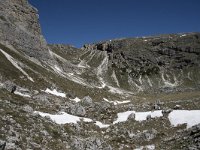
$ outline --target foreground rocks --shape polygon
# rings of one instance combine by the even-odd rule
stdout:
[[[199,140],[200,124],[186,130],[186,124],[179,125],[175,127],[171,125],[167,115],[174,109],[200,110],[200,94],[199,90],[200,86],[200,61],[199,57],[200,53],[200,33],[195,33],[164,35],[154,37],[123,39],[108,41],[86,45],[81,49],[68,45],[58,44],[47,45],[42,35],[38,19],[37,10],[28,4],[28,0],[0,0],[0,49],[3,49],[0,53],[0,145],[6,144],[6,150],[39,150],[43,149],[58,150],[115,150],[150,149],[163,149],[170,150],[189,149],[193,150],[200,149],[200,138]],[[134,111],[141,112],[160,110],[164,116],[159,117],[145,116],[144,121],[136,121],[136,115],[133,113],[129,115],[126,121],[113,124],[118,117],[119,112]],[[59,112],[66,112],[70,116],[80,119],[75,123],[58,124],[50,116],[42,117],[37,112],[47,113],[58,117]],[[44,92],[46,88],[57,89],[49,93]],[[83,117],[91,119],[89,121],[84,121]],[[63,118],[58,118],[62,121]]]

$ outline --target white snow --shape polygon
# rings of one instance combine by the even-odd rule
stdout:
[[[45,117],[50,117],[51,120],[58,124],[62,124],[71,123],[77,124],[78,122],[82,120],[82,121],[87,122],[93,122],[93,120],[89,118],[80,117],[68,114],[64,112],[60,112],[60,114],[54,115],[48,113],[38,112],[40,111],[36,111],[33,113],[38,113],[40,116]],[[96,121],[95,124],[101,128],[105,128],[109,126],[108,124],[104,124],[98,121]]]
[[[55,72],[61,76],[66,78],[72,81],[82,85],[87,86],[92,88],[92,86],[86,83],[85,80],[78,76],[74,75],[74,72],[67,72],[67,73],[65,72],[60,68],[56,65],[54,66],[50,66]],[[66,64],[68,64],[68,66],[76,68],[78,68],[78,66],[73,64],[67,60],[63,58],[55,53],[49,50],[49,54],[50,52],[51,56],[54,56]],[[79,74],[81,74],[80,71]]]
[[[142,86],[142,76],[140,75],[138,80]]]
[[[133,113],[135,114],[135,120],[138,121],[142,121],[146,120],[147,116],[150,115],[151,115],[152,118],[164,116],[162,115],[162,111],[160,110],[156,111],[140,112],[130,111],[122,112],[117,114],[118,117],[117,120],[114,121],[113,124],[120,123],[118,122],[123,122],[127,121],[129,115]]]
[[[62,72],[62,70],[56,65],[54,66],[55,68],[58,72]]]
[[[113,103],[115,105],[129,103],[130,101],[131,100],[121,101],[111,101],[105,98],[103,98],[103,100],[109,103]]]
[[[56,73],[63,77],[65,77],[65,76],[62,70],[56,65],[52,66],[50,66]]]
[[[192,126],[200,123],[200,110],[175,110],[171,112],[168,117],[169,117],[170,122],[173,126],[177,126],[177,125],[186,123],[188,128],[192,127]],[[68,114],[64,112],[59,113],[61,114],[54,115],[47,113],[45,113],[36,111],[33,113],[38,113],[39,115],[43,117],[47,116],[51,118],[51,120],[52,120],[58,124],[75,123],[79,122],[81,120],[85,122],[93,122],[98,126],[101,128],[106,128],[110,126],[110,124],[104,124],[98,121],[93,121],[92,119],[88,118],[80,117]],[[138,121],[142,121],[146,120],[148,115],[151,115],[151,118],[154,118],[163,116],[161,110],[156,110],[158,111],[139,112],[131,111],[122,112],[117,114],[118,117],[117,118],[113,123],[114,124],[127,121],[129,115],[133,113],[135,114],[135,120]],[[148,148],[147,146],[145,147],[150,149],[150,145]]]
[[[169,81],[165,79],[164,74],[165,73],[161,73],[161,77],[166,87],[173,87],[178,86],[178,82],[175,76],[174,77],[174,83],[172,83]]]
[[[129,95],[134,93],[127,91],[120,88],[118,88],[111,86],[107,85],[108,89],[109,87],[109,92],[114,93],[115,93],[123,95]]]
[[[14,94],[19,95],[23,97],[29,97],[30,99],[31,95],[27,94],[24,94],[18,91],[15,91]]]
[[[152,145],[141,146],[133,150],[155,150],[155,145],[152,144]]]
[[[45,91],[46,93],[50,93],[50,94],[62,97],[66,97],[66,94],[64,93],[58,92],[56,89],[52,90],[51,90],[47,88]]]
[[[177,126],[177,125],[186,123],[187,124],[187,128],[189,128],[200,123],[200,110],[173,110],[169,115],[168,117],[170,122],[173,126]],[[117,114],[118,118],[112,123],[115,124],[120,122],[124,122],[127,121],[128,117],[131,113],[134,113],[135,115],[135,120],[138,121],[142,121],[146,120],[147,116],[150,115],[151,115],[151,118],[159,117],[163,116],[161,110],[156,110],[158,111],[139,112],[131,111],[122,112]]]
[[[88,63],[84,61],[86,60],[81,60],[79,64],[78,63],[77,67],[84,68],[89,68],[91,67],[87,64]]]
[[[147,81],[151,88],[153,86],[151,81],[149,77],[146,75]]]
[[[129,115],[133,113],[135,113],[135,111],[125,111],[127,112],[118,113],[117,116],[118,116],[117,120],[112,123],[115,124],[120,122],[123,122],[127,121]]]
[[[134,81],[133,81],[132,77],[128,75],[128,83],[132,86],[134,86],[138,89],[137,92],[143,91],[143,87],[139,85]]]
[[[0,87],[1,87],[5,84],[2,83],[0,83]]]
[[[98,78],[99,78],[100,83],[102,84],[101,87],[97,87],[100,88],[101,90],[101,88],[105,88],[106,85],[105,80],[104,82],[102,75],[103,77],[103,73],[107,71],[108,67],[108,57],[106,53],[102,53],[105,55],[105,58],[103,59],[101,63],[97,68],[97,73],[96,73]]]
[[[76,103],[81,101],[81,99],[77,97],[73,99],[69,99],[71,100],[76,102]]]
[[[41,116],[43,117],[47,117],[47,116],[51,118],[51,121],[52,119],[55,123],[59,124],[74,123],[76,124],[79,120],[80,122],[80,117],[68,114],[64,112],[59,113],[61,114],[54,115],[47,113],[40,112],[36,111],[35,113],[37,113]],[[87,118],[88,119],[85,119],[86,122],[90,122],[93,120],[91,120]],[[84,121],[84,118],[83,119]]]
[[[79,84],[93,88],[92,87],[92,86],[86,83],[85,80],[78,76],[77,76],[73,73],[72,72],[68,73],[63,72],[59,67],[55,65],[56,66],[51,67],[53,66],[50,66],[53,70],[61,76],[70,80]]]
[[[14,67],[15,67],[25,75],[30,81],[34,82],[34,81],[23,69],[19,66],[17,61],[11,56],[5,52],[1,49],[0,50],[4,55],[12,64]]]
[[[137,121],[141,121],[146,120],[147,116],[150,115],[151,115],[151,118],[154,118],[163,116],[162,111],[160,110],[156,110],[158,111],[154,111],[142,112],[136,112],[135,115],[135,120]]]
[[[120,87],[119,82],[115,73],[115,72],[114,70],[111,76],[116,84],[117,84],[118,87]]]
[[[184,34],[179,37],[184,37],[188,35]]]
[[[67,79],[68,79],[79,84],[89,87],[94,88],[92,86],[86,83],[84,79],[71,73],[67,73],[66,76],[67,74]]]
[[[169,115],[168,117],[170,121],[170,123],[174,126],[179,126],[177,125],[182,124],[186,123],[187,124],[187,128],[189,128],[195,125],[200,123],[200,110],[173,110]]]
[[[191,80],[192,80],[192,72],[188,72],[188,79]]]
[[[95,124],[101,128],[106,128],[110,126],[109,124],[104,124],[98,121],[97,120]]]

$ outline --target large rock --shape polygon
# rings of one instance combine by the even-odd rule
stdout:
[[[72,104],[68,104],[69,106],[68,105],[69,109],[69,113],[73,114],[71,115],[81,116],[81,117],[85,116],[86,112],[85,108],[79,104],[78,103],[74,105]]]
[[[76,150],[80,150],[84,149],[89,150],[103,150],[101,149],[108,150],[112,150],[112,147],[103,140],[97,137],[90,137],[86,139],[76,138],[70,139],[72,140],[71,145],[72,149]]]

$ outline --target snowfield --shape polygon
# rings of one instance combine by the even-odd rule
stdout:
[[[169,115],[168,117],[170,121],[170,123],[174,126],[178,126],[180,124],[185,124],[185,123],[187,124],[187,128],[189,128],[200,123],[200,110],[173,110]]]
[[[200,123],[200,110],[173,110],[169,115],[168,117],[171,124],[171,125],[176,126],[182,124],[187,124],[187,128],[189,128]],[[150,117],[152,118],[161,117],[163,116],[162,111],[163,110],[160,110],[156,111],[140,112],[130,111],[122,112],[117,114],[118,118],[112,123],[115,124],[120,122],[124,122],[127,121],[129,115],[133,113],[135,114],[135,120],[138,121],[142,121],[146,120],[148,115],[152,116]]]
[[[171,124],[171,125],[176,126],[180,124],[187,124],[187,128],[189,128],[200,123],[200,110],[175,110],[171,112],[168,117]],[[54,115],[48,113],[38,112],[40,111],[36,111],[33,113],[38,113],[40,116],[45,117],[47,116],[51,118],[55,123],[59,124],[74,123],[76,124],[81,120],[85,122],[93,122],[98,126],[101,128],[106,128],[110,126],[111,124],[104,124],[98,121],[93,121],[92,119],[88,118],[80,117],[68,114],[64,112],[60,112],[60,114]],[[142,121],[147,120],[147,116],[151,115],[151,118],[161,117],[163,116],[162,111],[163,110],[158,110],[156,111],[140,112],[130,111],[122,112],[117,114],[117,118],[112,124],[116,124],[118,123],[127,121],[128,118],[130,114],[134,113],[135,115],[135,120],[138,121]]]
[[[59,113],[61,114],[53,115],[48,113],[38,112],[40,111],[36,111],[33,113],[38,113],[40,116],[45,117],[47,116],[51,118],[51,120],[58,124],[61,124],[72,123],[76,124],[82,120],[82,121],[87,122],[93,122],[93,120],[89,118],[80,117],[68,114],[64,112]],[[104,124],[98,121],[95,121],[95,124],[101,128],[105,128],[109,126],[108,124]]]
[[[160,110],[156,111],[154,111],[150,112],[152,111],[144,112],[140,112],[130,111],[122,112],[117,114],[118,117],[116,121],[113,122],[113,124],[120,123],[118,122],[123,122],[127,121],[128,118],[130,114],[134,113],[135,115],[135,120],[138,121],[142,121],[146,120],[147,116],[150,115],[151,115],[151,118],[159,117],[163,116],[162,113],[162,111]]]

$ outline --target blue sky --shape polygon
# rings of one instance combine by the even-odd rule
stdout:
[[[54,43],[71,44],[77,47],[81,47],[83,44],[118,38],[147,36],[161,34],[191,32],[200,32],[200,0],[29,0],[29,2],[39,10],[40,20],[43,35],[44,35],[48,43]]]

